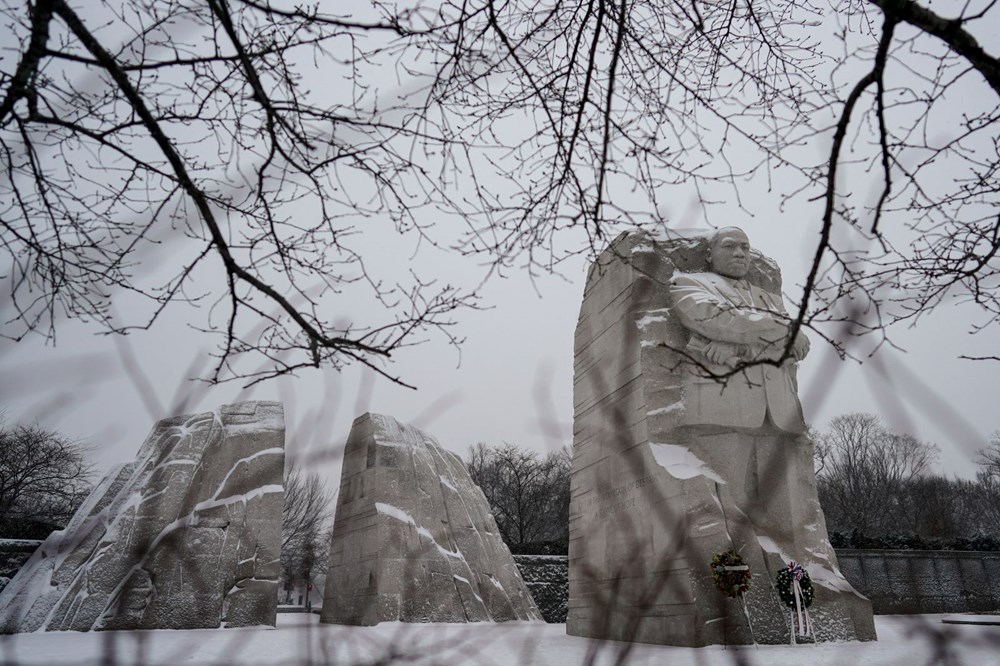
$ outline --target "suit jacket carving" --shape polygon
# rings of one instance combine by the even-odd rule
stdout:
[[[678,273],[674,275],[670,290],[675,313],[691,334],[686,352],[699,363],[686,363],[685,382],[685,424],[753,428],[762,426],[769,414],[773,424],[783,431],[799,434],[806,430],[797,393],[797,362],[790,358],[779,366],[767,365],[750,366],[722,382],[706,373],[706,369],[718,375],[730,371],[740,362],[780,358],[789,329],[789,320],[780,295],[770,293],[744,280],[731,279],[712,272],[699,273]],[[724,364],[715,364],[702,351],[712,341],[722,344],[730,359]]]

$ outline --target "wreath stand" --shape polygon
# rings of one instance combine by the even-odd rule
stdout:
[[[776,579],[776,590],[783,604],[790,609],[790,644],[794,645],[798,643],[797,638],[809,638],[814,645],[816,641],[813,624],[807,608],[812,604],[814,593],[810,577],[806,570],[799,564],[793,561],[787,567],[778,572]]]
[[[740,555],[731,549],[724,552],[713,555],[711,563],[712,575],[718,590],[731,598],[738,599],[744,612],[752,642],[757,646],[748,609],[745,601],[744,594],[749,587],[752,577],[748,566]]]

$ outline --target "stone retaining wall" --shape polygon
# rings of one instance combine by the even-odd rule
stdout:
[[[550,555],[513,555],[517,567],[544,619],[549,623],[565,623],[568,609],[568,561],[566,556]]]
[[[43,541],[38,540],[18,539],[0,539],[0,576],[12,577]]]
[[[876,614],[907,614],[1000,611],[1000,552],[881,550],[836,549],[842,573],[855,588],[870,599]],[[515,560],[537,604],[548,622],[564,622],[566,617],[567,581],[567,557],[515,555]]]
[[[876,550],[837,549],[837,555],[842,572],[854,587],[870,598],[876,614],[902,614],[976,612],[1000,610],[1000,552]]]
[[[876,614],[904,614],[1000,611],[1000,552],[872,550],[837,549],[841,570],[854,587],[870,598]],[[565,623],[567,604],[567,557],[558,556],[514,555],[514,559],[546,622]],[[15,545],[0,544],[0,558],[5,556],[24,561],[39,542],[22,541]],[[16,566],[8,572],[0,572],[0,576],[13,576]]]
[[[42,542],[38,540],[16,539],[0,539],[0,589],[1,591]]]

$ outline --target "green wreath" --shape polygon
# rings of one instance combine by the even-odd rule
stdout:
[[[733,550],[713,555],[711,563],[712,575],[717,589],[732,598],[737,598],[743,595],[750,587],[751,575],[749,568],[741,556]]]
[[[809,574],[802,566],[792,562],[789,566],[779,571],[776,577],[776,589],[782,603],[792,609],[796,609],[793,581],[798,577],[801,593],[801,603],[806,609],[813,603],[814,591]]]

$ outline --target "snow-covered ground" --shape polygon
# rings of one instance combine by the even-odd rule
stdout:
[[[7,666],[36,664],[45,666],[115,664],[159,665],[200,664],[280,665],[317,664],[345,665],[361,664],[462,665],[543,665],[600,664],[722,666],[741,664],[769,666],[917,666],[941,664],[979,666],[1000,665],[1000,626],[942,624],[943,616],[877,616],[876,625],[880,640],[875,643],[831,643],[812,645],[689,649],[589,640],[565,635],[565,626],[539,623],[471,624],[412,624],[386,623],[371,628],[319,625],[317,615],[281,614],[276,629],[250,629],[76,633],[68,632],[0,636],[0,664]]]

